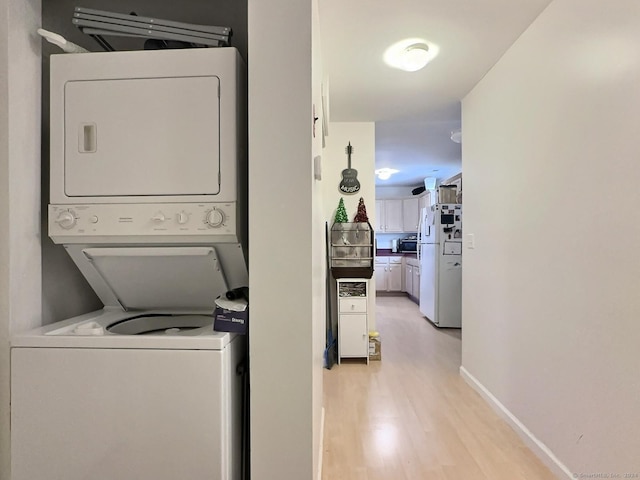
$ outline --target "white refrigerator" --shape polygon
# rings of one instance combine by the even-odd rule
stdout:
[[[418,257],[420,264],[420,288],[419,307],[422,314],[437,327],[461,328],[462,260],[462,204],[436,204],[422,209],[420,220],[420,233],[418,247]]]

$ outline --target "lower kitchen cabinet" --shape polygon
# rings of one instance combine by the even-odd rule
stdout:
[[[404,268],[404,276],[405,280],[404,287],[403,291],[411,295],[413,291],[413,268],[415,268],[411,265],[407,264]]]
[[[402,274],[402,257],[377,257],[375,261],[375,279],[376,291],[401,292],[402,290],[403,279]]]
[[[420,287],[420,267],[417,259],[413,258],[406,258],[403,272],[404,274],[404,290],[413,301],[419,301]]]
[[[420,291],[420,266],[413,266],[412,269],[413,280],[412,287],[412,296],[419,301]]]
[[[375,287],[376,291],[387,291],[387,279],[388,265],[388,261],[386,257],[381,257],[385,260],[383,261],[378,257],[375,261],[374,267]]]
[[[365,358],[368,364],[369,353],[367,304],[368,300],[368,279],[348,279],[337,279],[338,301],[338,364],[342,358]]]

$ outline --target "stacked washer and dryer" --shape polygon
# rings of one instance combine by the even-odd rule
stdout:
[[[51,124],[49,237],[63,246],[103,303],[105,308],[12,337],[12,479],[17,480],[64,479],[237,480],[241,477],[243,376],[238,373],[246,352],[245,336],[213,331],[214,300],[227,290],[248,285],[245,245],[246,219],[243,160],[245,137],[245,66],[234,48],[195,49],[96,53],[51,56]]]

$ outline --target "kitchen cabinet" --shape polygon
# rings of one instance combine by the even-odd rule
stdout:
[[[403,280],[402,273],[402,257],[377,257],[375,265],[376,291],[401,292]]]
[[[405,277],[404,287],[403,291],[411,295],[413,290],[413,266],[408,264],[404,266],[404,279]]]
[[[429,208],[432,204],[432,192],[430,191],[426,191],[423,195],[419,197],[419,212],[422,212],[423,208]]]
[[[375,200],[375,222],[374,229],[376,233],[383,232],[384,224],[384,200]]]
[[[404,280],[404,290],[412,300],[416,302],[419,301],[420,283],[420,267],[417,258],[409,258],[405,257],[405,262],[403,270]]]
[[[368,279],[348,279],[337,279],[338,301],[338,364],[342,358],[365,358],[368,364],[369,353],[367,304],[368,300]]]
[[[432,197],[431,192],[427,191],[422,195],[418,197],[390,199],[380,199],[376,200],[375,205],[376,214],[375,229],[376,233],[417,233],[419,229],[419,222],[421,213],[423,208],[430,207]]]
[[[408,232],[418,232],[419,212],[419,200],[416,196],[416,198],[407,198],[402,200],[403,231]]]
[[[376,200],[375,204],[376,212],[376,231],[379,233],[400,233],[404,232],[403,217],[403,203],[402,199],[387,199],[385,200]]]
[[[420,293],[420,266],[413,266],[412,269],[413,278],[411,295],[417,300],[419,301]]]
[[[375,285],[375,291],[386,291],[387,283],[387,279],[388,261],[387,257],[377,257],[375,263],[374,269]]]
[[[401,258],[390,258],[389,266],[388,277],[387,283],[388,291],[394,291],[401,292],[402,288],[402,269]]]

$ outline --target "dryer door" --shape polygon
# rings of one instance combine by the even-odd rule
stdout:
[[[216,195],[220,190],[220,119],[219,78],[215,76],[196,76],[190,77],[70,81],[65,84],[64,114],[65,156],[64,170],[65,194],[70,197],[101,196]]]

